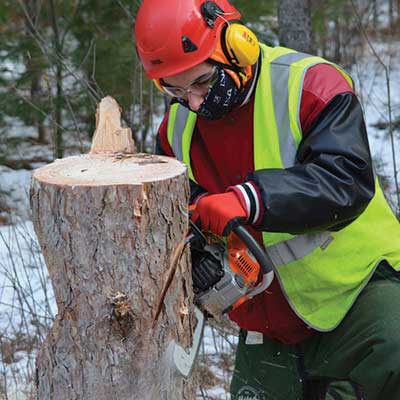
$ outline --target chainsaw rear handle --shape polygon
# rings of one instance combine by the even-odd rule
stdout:
[[[269,273],[273,271],[274,267],[272,260],[263,250],[259,244],[247,230],[244,226],[240,225],[232,230],[246,245],[257,261],[261,267],[262,271],[264,275]]]

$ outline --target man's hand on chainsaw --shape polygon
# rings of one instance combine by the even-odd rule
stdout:
[[[260,210],[260,197],[257,191],[251,183],[244,184],[230,187],[227,192],[219,194],[207,195],[200,198],[197,202],[193,213],[191,217],[192,221],[200,225],[201,229],[205,231],[209,231],[219,236],[226,236],[237,226],[241,224],[253,224],[259,220],[261,215]]]

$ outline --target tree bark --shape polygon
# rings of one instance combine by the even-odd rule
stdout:
[[[167,278],[174,251],[185,238],[188,224],[187,211],[189,188],[184,165],[172,158],[139,154],[122,154],[93,154],[66,158],[34,171],[30,196],[34,225],[50,275],[58,308],[58,314],[37,359],[37,400],[44,400],[129,400],[133,399],[156,400],[194,399],[194,382],[175,378],[173,369],[163,355],[170,341],[175,340],[187,348],[191,345],[193,328],[196,322],[192,313],[192,287],[188,250],[183,251],[174,278],[165,298],[163,311],[153,327],[152,321],[164,282]]]
[[[311,21],[309,0],[282,0],[278,2],[278,13],[279,35],[279,39],[280,45],[294,49],[298,51],[309,53],[313,53],[313,47]]]

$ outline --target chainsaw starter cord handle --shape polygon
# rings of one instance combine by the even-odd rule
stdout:
[[[246,245],[259,263],[264,274],[270,273],[274,268],[272,260],[263,250],[259,244],[247,230],[245,227],[240,225],[234,228],[233,231]]]

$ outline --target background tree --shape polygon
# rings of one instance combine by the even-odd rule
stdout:
[[[282,0],[278,2],[278,11],[277,11],[279,27],[279,41],[282,46],[288,47],[303,52],[312,53],[314,48],[312,34],[311,24],[310,1],[308,0]]]

